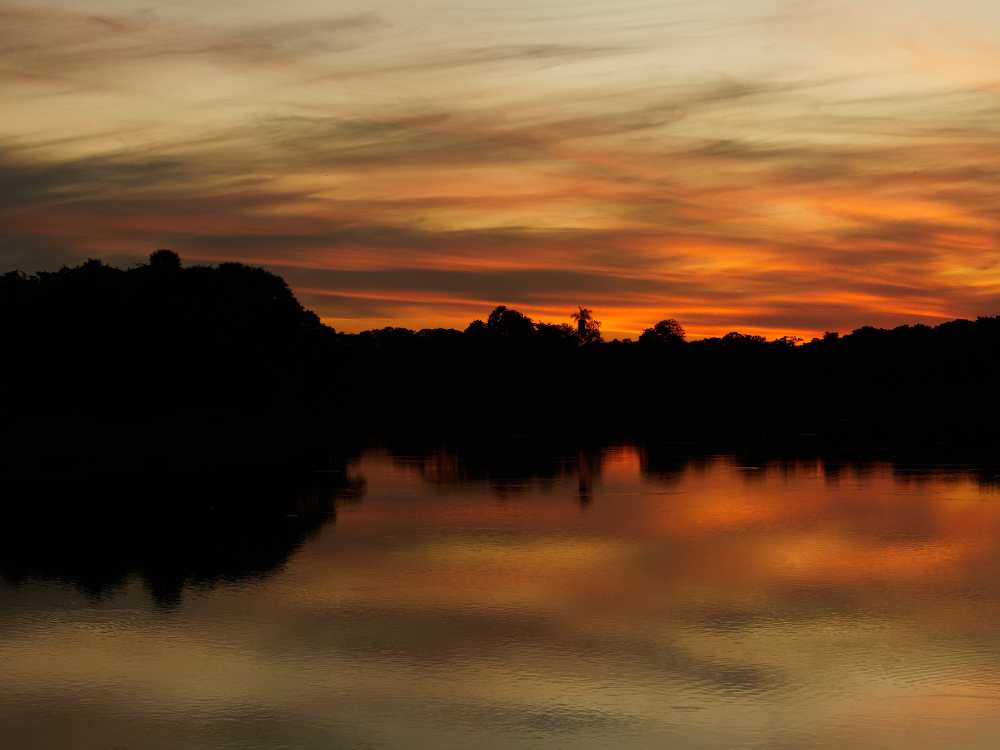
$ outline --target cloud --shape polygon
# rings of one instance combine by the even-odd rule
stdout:
[[[5,197],[6,209],[19,206],[39,207],[48,203],[90,198],[108,194],[118,197],[122,192],[167,184],[176,184],[190,178],[193,173],[187,161],[158,156],[144,158],[109,156],[98,156],[50,162],[23,158],[13,149],[0,145],[0,191]]]
[[[66,160],[42,159],[35,150],[8,145],[0,154],[0,185],[15,199],[5,207],[12,229],[44,258],[66,257],[68,246],[80,254],[146,252],[154,246],[173,246],[192,261],[238,259],[263,263],[284,274],[322,315],[342,326],[353,321],[388,322],[393,315],[430,324],[436,318],[456,326],[500,303],[516,304],[537,317],[561,319],[564,309],[582,301],[608,311],[609,330],[629,334],[667,313],[681,317],[693,332],[721,332],[734,328],[798,332],[986,312],[998,297],[995,287],[969,286],[938,273],[956,255],[984,270],[996,266],[996,254],[988,244],[978,253],[964,252],[961,238],[996,237],[996,226],[985,219],[968,227],[956,219],[899,219],[879,207],[879,197],[835,211],[824,196],[852,195],[871,170],[872,155],[856,148],[846,150],[836,175],[803,176],[787,172],[787,163],[835,162],[837,149],[764,148],[749,142],[710,142],[674,154],[680,165],[752,164],[753,181],[730,188],[733,202],[759,187],[801,200],[827,201],[824,209],[835,225],[784,237],[768,224],[732,227],[736,216],[712,188],[699,190],[678,180],[675,213],[657,225],[657,210],[675,199],[659,193],[656,180],[635,179],[627,196],[614,196],[607,215],[640,214],[642,224],[585,228],[513,226],[453,229],[421,221],[422,211],[467,210],[469,197],[419,193],[408,199],[354,196],[350,201],[316,195],[312,190],[278,190],[264,178],[239,174],[246,161],[202,143],[186,154],[126,153]],[[413,135],[413,131],[444,130],[449,117],[412,121],[401,119],[368,131],[361,123],[335,124],[325,130],[332,142],[319,150],[350,152],[354,139],[370,137],[366,159],[344,160],[349,169],[388,170],[425,162],[405,160],[401,153],[449,146]],[[303,154],[283,157],[292,172],[325,163],[303,138]],[[6,265],[22,265],[29,253],[9,242],[0,247]],[[964,178],[951,164],[938,175],[923,175],[930,186]],[[304,204],[320,209],[290,219],[275,207]],[[700,206],[706,216],[679,222],[676,215]],[[496,134],[485,122],[473,135],[486,142]],[[615,172],[593,178],[598,185],[620,184]],[[721,277],[704,271],[705,264],[729,269]],[[549,144],[540,135],[533,140],[544,153]],[[467,158],[474,164],[484,163],[472,148]],[[975,172],[965,188],[972,191],[979,184]],[[263,130],[260,143],[270,144],[274,135]],[[396,141],[400,154],[379,145]],[[821,307],[801,299],[822,299]],[[465,163],[460,149],[454,164]]]
[[[545,43],[543,44],[504,44],[460,49],[423,58],[410,59],[394,67],[372,68],[368,73],[382,73],[403,71],[444,70],[469,66],[488,65],[511,62],[538,64],[556,64],[583,60],[610,55],[620,54],[629,50],[613,47]]]
[[[377,14],[369,13],[231,28],[217,28],[209,26],[159,20],[153,14],[109,15],[90,14],[52,8],[14,6],[0,9],[0,76],[25,82],[42,81],[57,84],[80,82],[89,76],[98,75],[102,84],[110,84],[123,67],[153,63],[162,65],[185,58],[208,60],[237,66],[282,65],[305,59],[314,55],[353,49],[371,34],[388,24]]]
[[[449,99],[451,79],[467,82],[502,71],[507,63],[566,64],[552,79],[572,81],[572,66],[606,66],[611,56],[646,53],[623,39],[472,44],[462,34],[438,49],[418,44],[342,59],[326,54],[373,40],[389,22],[370,14],[225,27],[166,21],[153,16],[93,16],[56,10],[12,8],[3,16],[4,70],[101,81],[118,66],[160,66],[181,58],[231,65],[235,71],[273,65],[296,76],[285,102],[255,102],[237,118],[192,116],[181,126],[135,123],[136,135],[104,127],[87,134],[10,135],[0,143],[0,189],[9,197],[0,211],[9,232],[40,258],[102,254],[144,256],[154,247],[172,246],[191,261],[246,260],[278,269],[326,317],[350,328],[378,321],[418,325],[461,325],[498,302],[519,305],[535,317],[562,319],[565,307],[584,302],[597,308],[608,331],[631,336],[660,317],[678,317],[694,335],[742,330],[807,334],[830,328],[991,313],[1000,295],[1000,183],[998,93],[979,87],[869,93],[852,77],[784,71],[770,76],[715,73],[685,79],[651,78],[643,84],[568,86],[547,97],[526,88],[499,99]],[[445,71],[427,93],[406,91],[409,72]],[[384,72],[379,84],[335,80],[344,65],[347,73]],[[25,263],[26,251],[0,244],[3,265]]]
[[[6,230],[0,232],[0,273],[15,270],[20,270],[27,273],[46,270],[52,270],[79,262],[80,258],[79,253],[71,243],[62,243],[48,238]]]
[[[281,150],[280,158],[307,158],[313,165],[340,166],[388,165],[392,166],[421,165],[453,166],[524,161],[541,156],[546,144],[532,134],[514,129],[507,131],[480,123],[471,118],[460,118],[448,113],[431,113],[418,115],[377,119],[349,119],[338,117],[315,117],[299,116],[271,118],[255,126],[253,133]]]

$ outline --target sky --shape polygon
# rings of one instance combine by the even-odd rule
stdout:
[[[174,248],[188,264],[236,261],[262,265],[284,276],[303,303],[340,331],[389,326],[461,328],[503,303],[544,321],[566,322],[578,304],[593,308],[607,336],[633,336],[661,318],[676,317],[694,338],[738,330],[772,337],[1000,314],[1000,4],[992,0],[684,0],[434,1],[229,0],[0,2],[0,271],[52,269],[93,256],[128,266],[160,247]]]

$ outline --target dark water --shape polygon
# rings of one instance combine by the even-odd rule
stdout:
[[[353,481],[321,492],[289,493],[278,505],[241,514],[229,504],[97,518],[79,509],[69,522],[55,512],[8,519],[0,561],[0,745],[6,748],[593,748],[876,747],[994,748],[1000,746],[1000,505],[992,471],[827,465],[813,461],[752,466],[727,458],[683,460],[626,447],[501,466],[443,455],[404,458],[370,453],[349,468]],[[130,496],[140,504],[152,488],[138,485]]]

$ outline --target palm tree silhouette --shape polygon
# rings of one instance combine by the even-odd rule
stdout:
[[[571,319],[577,320],[577,329],[580,336],[582,337],[586,335],[593,322],[592,310],[579,305],[578,311],[571,314]]]

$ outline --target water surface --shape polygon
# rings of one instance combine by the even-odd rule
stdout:
[[[245,514],[231,504],[98,521],[31,515],[8,522],[0,562],[0,733],[11,748],[537,748],[932,747],[994,748],[1000,745],[1000,505],[993,471],[803,461],[762,464],[726,457],[691,459],[621,446],[503,464],[438,452],[414,456],[367,453],[326,493],[290,493],[263,511],[256,500]],[[141,506],[148,490],[141,483],[130,496]]]

